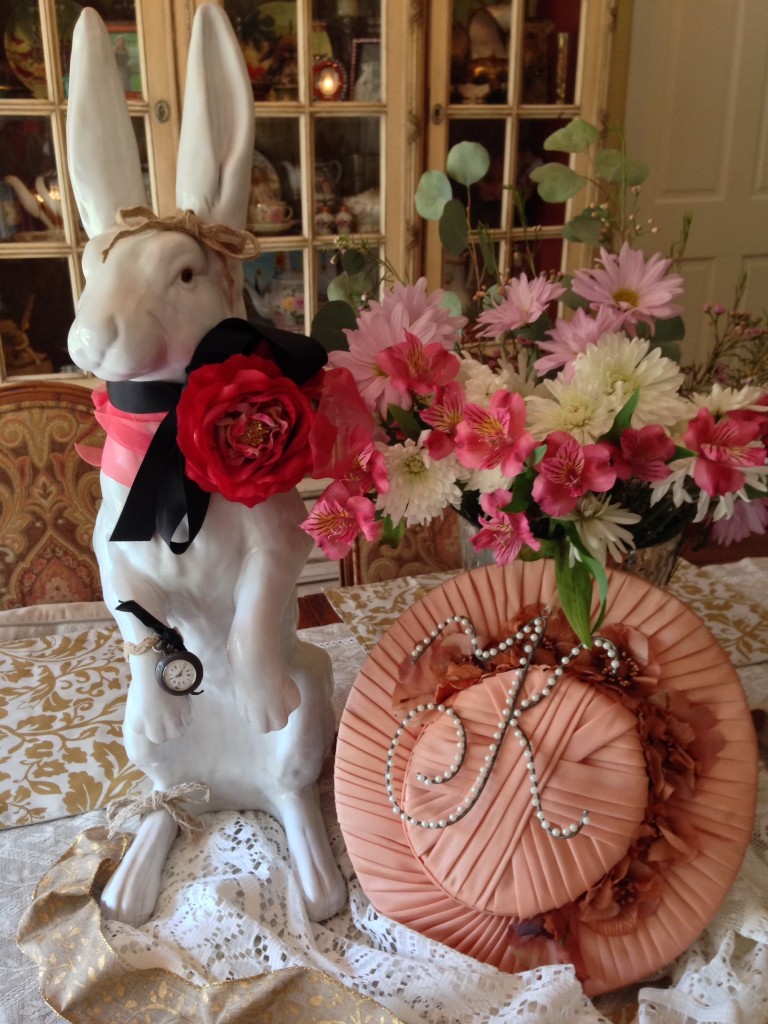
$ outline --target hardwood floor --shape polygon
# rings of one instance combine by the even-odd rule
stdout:
[[[317,593],[299,597],[299,629],[328,625],[337,622],[341,621],[323,593]]]

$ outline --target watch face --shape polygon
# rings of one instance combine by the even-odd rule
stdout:
[[[160,659],[156,667],[156,675],[161,687],[171,694],[182,695],[196,692],[198,684],[202,681],[202,666],[199,660],[193,655],[185,651],[172,653]]]

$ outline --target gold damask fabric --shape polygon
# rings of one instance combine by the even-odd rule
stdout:
[[[386,1009],[316,970],[299,967],[285,969],[254,977],[198,987],[161,969],[137,969],[120,960],[103,937],[98,897],[128,846],[125,836],[109,840],[103,827],[85,831],[40,882],[32,904],[19,925],[18,940],[21,950],[37,963],[41,995],[54,1010],[73,1024],[210,1024],[298,1024],[403,1024]]]
[[[6,642],[0,648],[0,828],[31,824],[100,808],[114,798],[128,795],[145,777],[127,758],[122,741],[122,725],[128,685],[128,671],[118,630],[113,626]]]
[[[92,547],[92,531],[101,495],[98,469],[85,463],[75,451],[75,443],[101,447],[105,434],[95,421],[89,388],[69,383],[36,381],[0,389],[0,610],[60,601],[92,601],[101,599],[100,575]]]

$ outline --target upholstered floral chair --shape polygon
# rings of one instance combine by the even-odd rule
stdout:
[[[0,388],[0,610],[57,602],[92,601],[102,599],[98,567],[92,549],[93,526],[100,499],[99,471],[80,459],[74,444],[103,445],[104,434],[94,419],[90,391],[87,386],[57,381],[31,381]]]

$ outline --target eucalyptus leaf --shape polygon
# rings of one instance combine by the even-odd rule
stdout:
[[[624,173],[623,182],[626,186],[631,187],[640,185],[649,178],[650,171],[647,165],[641,161],[637,160],[626,160],[624,167]]]
[[[590,245],[597,245],[602,241],[604,229],[604,221],[598,216],[594,216],[590,213],[583,213],[573,218],[563,227],[563,237],[568,241],[584,243]]]
[[[595,155],[595,169],[599,176],[610,183],[617,183],[621,181],[625,159],[623,155],[619,150],[607,148],[602,150]]]
[[[546,202],[558,203],[564,202],[573,197],[587,185],[588,179],[572,170],[567,166],[557,162],[545,164],[535,169],[530,173],[530,177],[537,185],[537,189],[540,196]]]
[[[451,147],[447,155],[446,168],[448,175],[458,182],[466,186],[470,186],[485,177],[490,167],[490,155],[487,149],[481,144],[467,141],[463,141]]]
[[[685,325],[682,316],[675,316],[669,318],[656,320],[653,338],[654,345],[661,345],[670,342],[677,342],[682,340],[685,336]]]
[[[352,288],[349,274],[342,272],[330,281],[327,290],[328,299],[333,302],[337,301],[346,303],[354,308],[354,301],[352,297]]]
[[[544,149],[548,151],[552,150],[573,153],[579,153],[585,151],[599,140],[599,130],[584,120],[576,118],[567,125],[557,130],[544,140]]]
[[[365,257],[359,250],[353,249],[347,249],[342,255],[341,264],[344,271],[351,275],[360,273],[365,269],[366,263]]]
[[[462,202],[452,198],[444,207],[439,223],[439,233],[442,245],[449,254],[460,255],[465,252],[468,246],[468,228],[466,218],[466,208]]]
[[[457,316],[462,315],[463,309],[461,298],[454,292],[448,289],[445,292],[440,304],[441,307],[448,309],[452,316]]]
[[[444,206],[452,198],[452,189],[449,179],[442,171],[425,171],[421,177],[415,195],[415,204],[417,211],[421,217],[427,220],[439,220],[442,214]]]
[[[345,301],[334,300],[321,307],[312,322],[310,336],[323,345],[327,351],[340,350],[348,350],[349,346],[343,329],[354,329],[356,325],[356,311]]]

